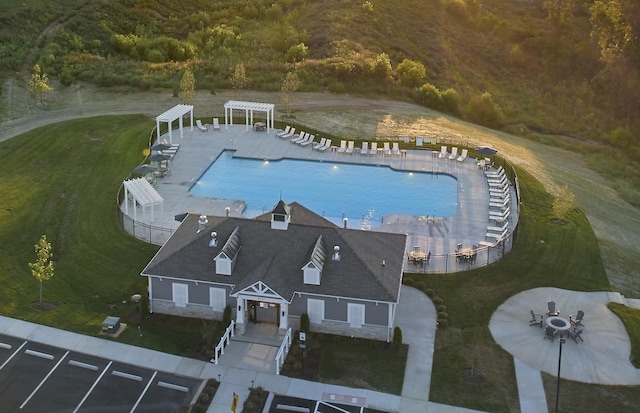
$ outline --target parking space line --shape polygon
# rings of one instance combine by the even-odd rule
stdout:
[[[161,387],[162,387],[183,392],[185,392],[185,393],[189,391],[189,388],[187,387],[175,384],[159,381],[157,385]]]
[[[2,370],[11,360],[27,343],[27,341],[24,341],[20,347],[16,349],[14,353],[0,366],[0,370]]]
[[[66,357],[69,353],[69,351],[66,351],[66,352],[38,385],[22,404],[18,409],[22,409],[37,392],[40,388],[53,373]],[[24,353],[31,351],[32,350],[28,350]],[[41,353],[39,354],[46,355],[45,353]],[[35,352],[38,353],[40,352]]]
[[[88,369],[93,371],[97,371],[99,368],[98,366],[78,361],[71,359],[73,360],[69,360],[68,364],[74,366],[83,368]]]
[[[158,372],[156,371],[155,370],[152,376],[147,384],[145,388],[142,392],[140,396],[130,411],[130,413],[133,413],[137,407],[148,390],[150,386],[155,378]]]
[[[109,361],[109,362],[106,366],[103,371],[100,375],[95,381],[91,387],[87,392],[83,398],[73,412],[73,413],[77,413],[78,411],[89,396],[102,378],[106,373],[110,367],[112,365],[113,361]]]
[[[124,378],[136,381],[142,381],[142,377],[132,374],[115,370],[110,373],[115,376]]]
[[[37,351],[28,349],[26,351],[25,349],[25,354],[50,360],[53,360],[55,357],[53,355]]]

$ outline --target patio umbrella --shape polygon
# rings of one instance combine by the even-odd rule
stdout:
[[[171,145],[164,143],[160,143],[153,145],[150,149],[154,151],[162,151],[167,150],[171,148]]]
[[[171,159],[171,156],[169,155],[159,154],[155,154],[148,157],[149,161],[154,162],[160,162],[167,161]]]
[[[155,168],[154,168],[147,164],[143,164],[145,165],[140,165],[134,169],[133,173],[136,174],[141,175],[145,175],[151,173],[155,171]]]
[[[479,146],[474,149],[477,151],[477,152],[483,155],[491,156],[496,154],[497,152],[497,150],[491,147],[487,146]]]

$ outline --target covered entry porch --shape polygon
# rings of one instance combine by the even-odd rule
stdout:
[[[288,317],[289,303],[260,280],[256,283],[247,287],[235,294],[237,300],[236,329],[239,334],[245,334],[248,325],[267,324],[277,327],[280,332],[284,332],[289,328]]]

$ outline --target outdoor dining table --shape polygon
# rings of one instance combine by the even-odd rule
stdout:
[[[426,253],[422,251],[410,251],[409,254],[409,260],[415,263],[421,263],[425,261],[427,257]]]
[[[266,123],[264,122],[256,122],[254,125],[254,130],[257,131],[262,131],[266,130]]]

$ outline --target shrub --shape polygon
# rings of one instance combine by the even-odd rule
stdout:
[[[288,62],[299,62],[303,60],[307,57],[308,53],[308,48],[303,42],[298,44],[294,45],[289,48],[285,55],[285,60]]]
[[[414,61],[410,59],[404,59],[396,68],[396,74],[400,83],[404,86],[412,87],[416,87],[420,85],[424,79],[426,75],[426,70],[422,63]]]
[[[310,326],[310,321],[309,317],[307,313],[303,313],[300,318],[300,330],[305,332],[309,332]]]
[[[431,298],[433,298],[435,296],[435,292],[432,288],[426,290],[426,295]]]
[[[430,108],[437,110],[442,110],[444,106],[442,95],[439,89],[435,86],[429,83],[426,83],[420,87],[419,92],[419,99],[420,103]]]
[[[493,100],[491,96],[487,91],[481,95],[473,97],[470,99],[467,111],[470,119],[471,120],[476,123],[493,128],[501,127],[503,117],[502,112],[498,105]]]
[[[209,395],[203,392],[199,397],[199,403],[204,404],[209,404],[211,399]]]
[[[442,304],[444,305],[439,305],[437,306],[437,310],[438,312],[442,312],[446,313],[447,309],[446,305]]]
[[[402,331],[400,327],[396,326],[394,329],[393,333],[392,342],[392,347],[394,350],[398,350],[401,348],[402,344],[403,337],[402,336]]]
[[[391,76],[392,70],[391,62],[389,57],[387,53],[382,53],[376,56],[371,65],[371,72],[376,79],[388,80]]]
[[[441,297],[434,297],[432,301],[436,306],[439,305],[444,304],[444,299]]]

